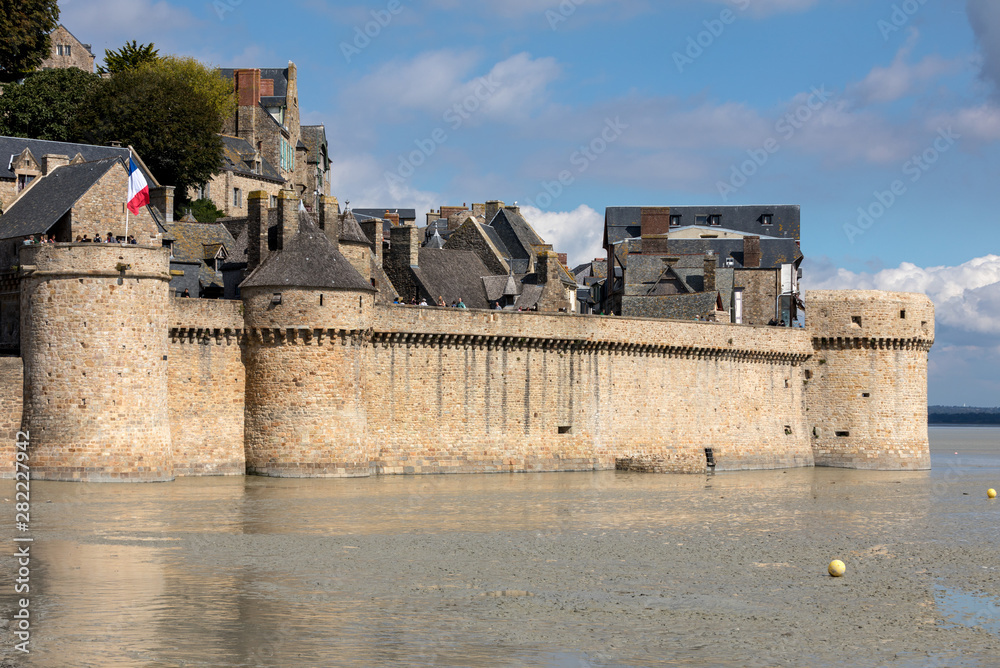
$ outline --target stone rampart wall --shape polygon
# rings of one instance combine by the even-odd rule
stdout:
[[[6,357],[0,356],[0,478],[12,478],[14,474],[14,464],[16,435],[21,426],[23,383],[22,359],[18,357]]]
[[[865,469],[925,469],[931,467],[927,433],[927,355],[934,338],[934,311],[932,302],[924,295],[867,291],[833,292],[829,291],[811,291],[805,296],[814,352],[806,367],[808,417],[816,465]]]
[[[240,345],[243,325],[242,303],[238,301],[171,298],[167,316],[170,332],[168,351],[168,375],[169,411],[175,475],[242,475],[245,471],[244,444],[244,416],[245,374]]]
[[[802,364],[811,351],[809,336],[802,330],[741,327],[703,323],[388,306],[377,308],[368,368],[368,431],[379,447],[377,469],[386,473],[578,470],[615,467],[615,459],[657,457],[666,461],[665,470],[691,472],[706,470],[705,448],[712,448],[717,470],[811,465],[813,461],[804,418]]]

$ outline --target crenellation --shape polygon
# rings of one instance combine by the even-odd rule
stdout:
[[[924,296],[889,293],[822,292],[808,294],[809,328],[799,329],[651,319],[378,305],[362,279],[343,289],[244,284],[241,301],[170,298],[164,250],[139,246],[57,244],[23,249],[21,281],[24,386],[22,427],[32,429],[33,467],[39,477],[67,480],[158,480],[180,475],[358,476],[400,474],[623,469],[665,472],[702,472],[820,465],[915,470],[929,465],[926,425],[926,354],[933,342],[933,307]],[[10,388],[22,365],[0,357],[0,369]]]

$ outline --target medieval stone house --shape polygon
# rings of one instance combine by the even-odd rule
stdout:
[[[61,24],[50,34],[51,47],[49,56],[42,61],[40,69],[65,69],[74,67],[89,73],[94,72],[94,55],[91,50],[91,45],[82,43]]]

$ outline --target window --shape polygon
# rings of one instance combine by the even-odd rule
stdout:
[[[30,175],[20,174],[17,178],[17,189],[19,193],[22,190],[33,181],[35,175]]]
[[[71,46],[69,45],[65,45],[64,48],[64,55],[69,56],[71,55]]]
[[[906,312],[905,310],[901,310],[900,313],[900,319],[905,319],[906,317]]]
[[[282,138],[281,141],[281,154],[280,158],[281,164],[281,169],[285,171],[294,171],[295,167],[295,152],[293,147],[286,139]]]
[[[760,221],[762,225],[771,225],[773,220],[773,214],[762,214]]]
[[[704,225],[707,223],[708,217],[707,215],[695,215],[695,225]]]
[[[270,198],[269,203],[269,207],[272,208],[276,208],[278,204],[277,198],[275,195],[271,195]]]
[[[860,316],[852,316],[851,321],[852,319],[852,325],[859,327],[862,327],[862,317]]]
[[[242,194],[240,188],[234,188],[233,193],[233,206],[238,208],[242,206]]]
[[[670,215],[670,226],[681,226],[681,215]]]
[[[716,214],[708,216],[709,225],[716,226],[721,225],[721,215]]]
[[[58,56],[62,56],[63,54],[63,45],[57,45],[56,48],[56,52]]]

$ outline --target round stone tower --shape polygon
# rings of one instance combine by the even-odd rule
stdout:
[[[24,398],[22,428],[30,437],[29,467],[33,479],[76,481],[162,481],[174,478],[168,412],[167,368],[169,253],[161,247],[89,243],[22,246],[20,252],[22,276],[20,289]]]
[[[934,306],[928,297],[919,294],[872,291],[809,291],[806,296],[807,327],[812,336],[814,354],[805,366],[807,420],[810,428],[816,466],[885,470],[914,470],[931,468],[927,430],[927,356],[934,339]]]
[[[276,212],[280,249],[270,253],[240,286],[247,339],[244,354],[246,377],[245,440],[247,473],[284,477],[353,477],[370,475],[374,455],[368,442],[364,364],[372,320],[375,290],[334,246],[305,211],[295,212],[295,203],[281,201]]]

